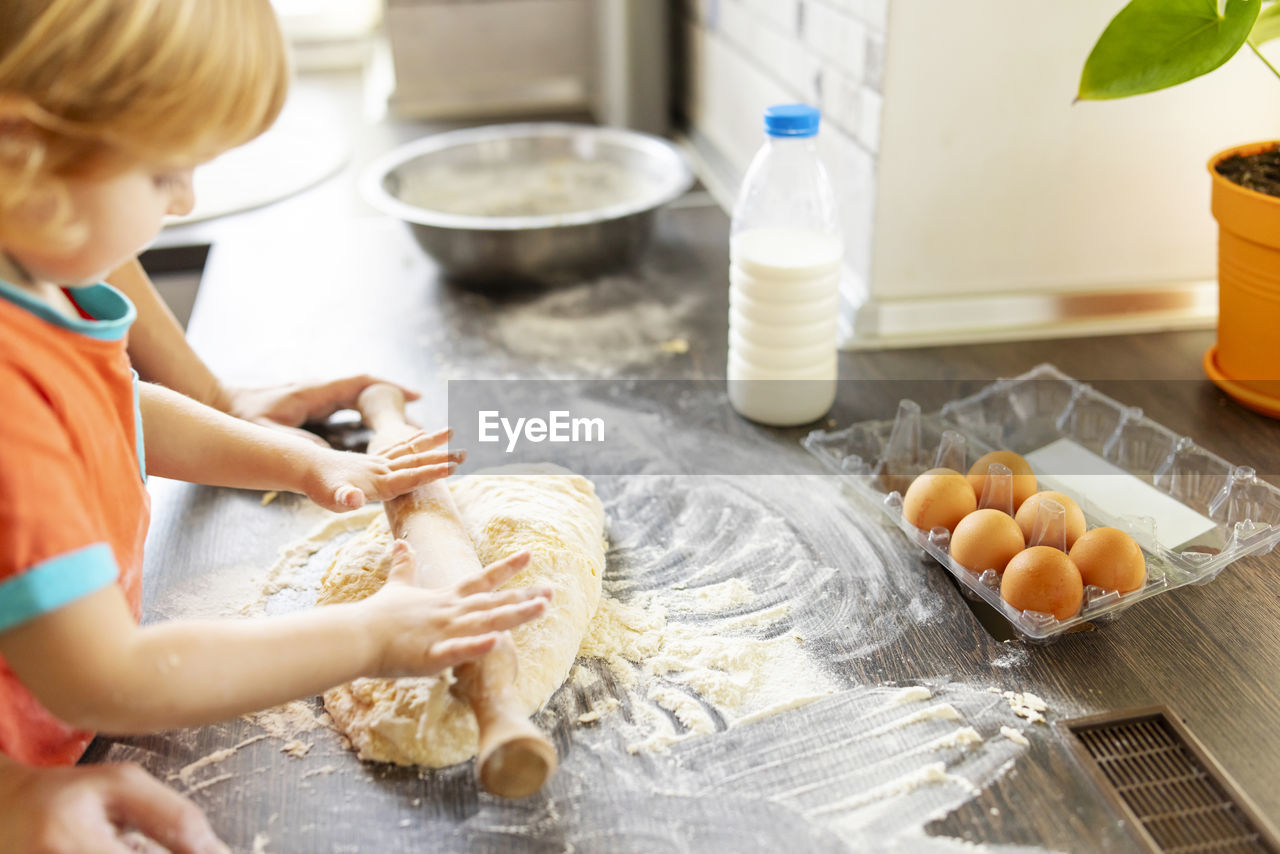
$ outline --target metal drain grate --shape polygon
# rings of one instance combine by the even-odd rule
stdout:
[[[1280,841],[1248,800],[1169,708],[1157,707],[1099,715],[1061,722],[1072,735],[1071,747],[1103,791],[1111,795],[1135,825],[1151,851],[1183,854],[1253,852],[1280,854]]]

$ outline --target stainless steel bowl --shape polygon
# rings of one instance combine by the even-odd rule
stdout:
[[[685,193],[693,178],[681,151],[659,137],[627,130],[564,123],[526,123],[488,126],[433,135],[398,147],[372,164],[363,176],[362,191],[374,207],[407,223],[422,248],[453,278],[472,281],[537,280],[617,266],[634,260],[649,242],[656,209]],[[573,198],[558,199],[557,211],[544,213],[521,210],[519,204],[499,204],[505,211],[465,210],[468,199],[432,197],[433,188],[458,176],[454,185],[460,194],[476,177],[493,179],[499,189],[509,176],[541,175],[543,170],[564,169],[566,163],[579,171],[596,169],[596,176],[625,175],[615,188],[608,180],[585,186],[588,206],[574,211]]]

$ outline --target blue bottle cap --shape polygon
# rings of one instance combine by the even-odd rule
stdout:
[[[820,118],[820,112],[818,108],[802,104],[772,106],[766,109],[764,114],[766,134],[776,137],[811,137],[818,133]]]

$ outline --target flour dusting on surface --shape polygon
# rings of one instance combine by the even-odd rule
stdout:
[[[325,718],[316,714],[306,701],[292,701],[257,713],[241,716],[246,720],[264,729],[269,735],[289,743],[295,741],[300,734],[313,731],[328,726]]]

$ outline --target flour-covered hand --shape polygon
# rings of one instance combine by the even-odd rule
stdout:
[[[376,615],[370,624],[382,632],[382,647],[377,674],[384,677],[427,676],[483,656],[493,649],[501,633],[543,615],[551,599],[552,589],[541,584],[501,591],[496,589],[526,567],[531,555],[524,550],[495,562],[448,588],[425,589],[412,586],[414,568],[412,547],[400,539],[393,546],[391,567],[386,584],[376,593],[359,604]]]
[[[317,448],[313,463],[304,480],[303,492],[324,508],[337,512],[358,509],[369,501],[383,501],[395,498],[423,485],[451,475],[466,456],[465,451],[454,451],[439,447],[446,444],[451,434],[451,430],[443,429],[433,433],[421,432],[376,454],[362,454]]]

